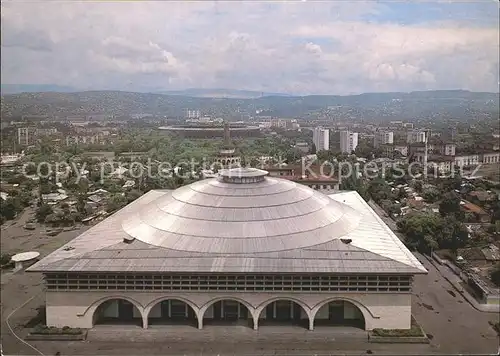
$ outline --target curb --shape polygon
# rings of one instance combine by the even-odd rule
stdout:
[[[85,332],[81,334],[73,334],[75,335],[67,334],[28,334],[25,338],[25,340],[34,341],[82,341],[86,340],[86,332]]]
[[[436,269],[439,274],[461,295],[473,308],[481,312],[486,313],[493,313],[498,314],[499,312],[500,311],[483,310],[478,307],[478,305],[477,305],[469,299],[474,297],[465,294],[468,293],[457,287],[448,277],[441,273],[441,272],[438,266],[436,266],[435,262],[432,257],[427,256],[422,254]]]

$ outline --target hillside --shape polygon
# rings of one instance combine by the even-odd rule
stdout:
[[[156,92],[157,94],[172,95],[177,95],[194,97],[203,98],[222,98],[245,99],[253,99],[262,97],[273,96],[282,96],[289,97],[290,95],[278,93],[271,93],[254,91],[242,90],[216,89],[189,89],[178,91],[164,91]]]
[[[1,109],[2,117],[21,115],[38,115],[55,116],[105,114],[121,115],[140,114],[152,114],[166,116],[182,116],[186,109],[199,109],[205,114],[229,116],[239,113],[254,115],[257,109],[266,115],[292,117],[304,116],[310,113],[328,109],[334,112],[347,113],[354,118],[386,118],[403,119],[421,117],[431,117],[438,113],[443,116],[461,118],[470,118],[483,113],[498,113],[499,102],[498,93],[480,93],[458,90],[456,91],[434,91],[403,93],[370,93],[358,95],[342,96],[318,95],[301,97],[283,96],[267,96],[251,99],[221,98],[204,98],[188,96],[114,91],[95,91],[68,93],[47,92],[12,94],[2,96]]]

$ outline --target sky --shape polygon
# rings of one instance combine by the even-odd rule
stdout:
[[[497,0],[459,1],[347,1],[185,1],[181,2],[167,1],[38,1],[4,0],[1,5],[1,84],[47,84],[73,87],[79,89],[141,91],[180,90],[190,88],[223,88],[294,94],[330,94],[343,95],[367,92],[383,92],[450,89],[499,92],[499,5]]]

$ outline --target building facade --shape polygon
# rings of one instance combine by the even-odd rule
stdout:
[[[149,192],[33,265],[27,270],[44,273],[46,286],[46,320],[48,326],[91,328],[98,324],[134,324],[146,328],[159,324],[190,324],[201,329],[216,323],[247,326],[256,330],[275,324],[300,325],[312,331],[318,325],[347,325],[369,330],[374,328],[409,329],[411,321],[411,283],[414,275],[428,272],[356,192],[340,192],[327,196],[298,183],[270,176],[258,169],[240,168],[221,171],[219,177],[196,182],[173,191],[155,190]]]
[[[329,130],[318,127],[313,129],[313,142],[316,148],[316,151],[329,150]]]
[[[35,142],[35,138],[36,128],[32,127],[23,127],[17,129],[17,140],[19,145],[26,146],[31,145]]]
[[[392,145],[394,142],[394,133],[390,131],[376,131],[374,135],[374,147],[377,148],[381,146],[382,145]]]
[[[424,142],[426,141],[426,132],[422,130],[412,130],[407,133],[407,143],[410,144]]]
[[[341,152],[346,153],[352,153],[356,148],[358,144],[358,133],[356,133],[348,131],[341,131],[340,134],[340,146]]]
[[[469,155],[458,155],[454,157],[454,161],[455,165],[462,167],[471,166],[475,166],[481,163],[481,159],[480,154],[471,154]]]
[[[158,128],[160,131],[169,134],[174,134],[183,137],[197,139],[216,139],[224,137],[224,129],[221,125],[207,124],[206,125],[200,124],[192,124],[194,125],[164,126]],[[249,126],[237,124],[230,124],[231,137],[257,137],[261,136],[261,132],[259,126]]]
[[[492,152],[488,153],[484,153],[482,156],[482,163],[485,164],[495,164],[500,163],[500,152]]]

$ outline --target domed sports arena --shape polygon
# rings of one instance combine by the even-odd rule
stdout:
[[[216,323],[246,326],[263,333],[267,325],[300,325],[312,331],[317,325],[351,326],[369,330],[376,328],[411,328],[411,276],[428,272],[359,195],[354,191],[339,192],[328,196],[297,183],[268,175],[266,171],[249,168],[221,170],[219,177],[196,182],[173,191],[155,190],[149,192],[30,267],[28,271],[43,272],[46,282],[46,313],[48,326],[91,328],[97,324],[136,324],[144,328],[160,324],[190,324],[201,329]]]
[[[189,125],[185,125],[167,126],[159,127],[159,130],[166,133],[170,133],[178,135],[182,137],[203,139],[210,138],[222,138],[224,135],[224,126],[220,125],[206,124],[193,124]],[[229,128],[231,137],[257,137],[261,135],[260,128],[257,126],[250,126],[242,124],[231,124]]]

